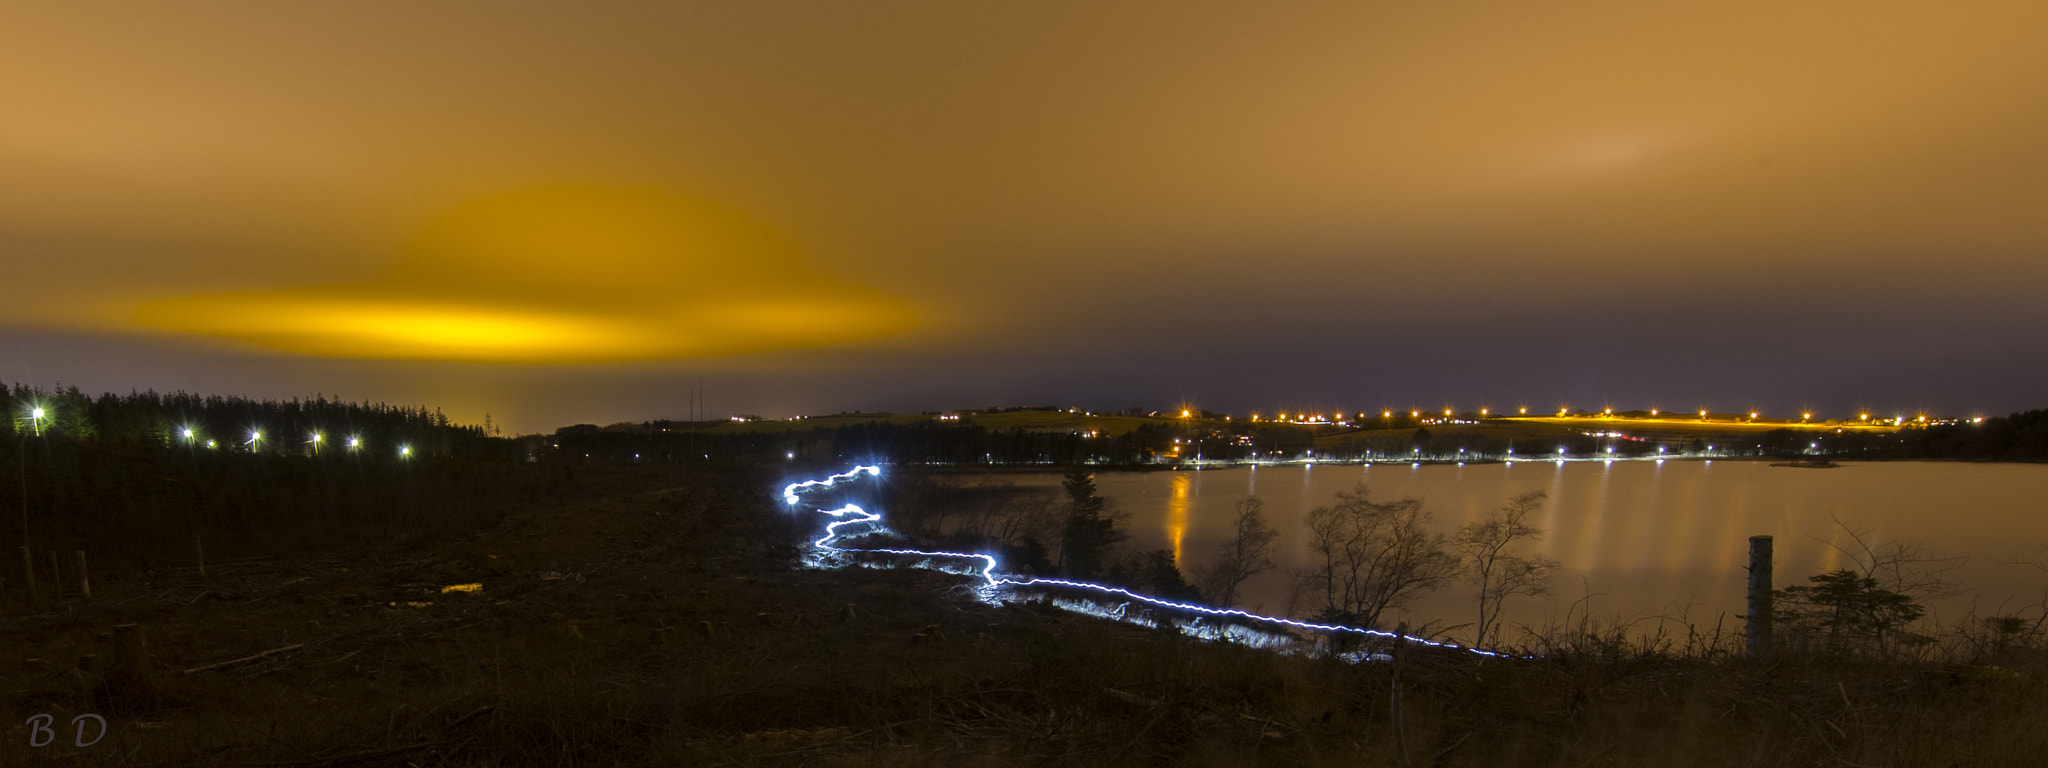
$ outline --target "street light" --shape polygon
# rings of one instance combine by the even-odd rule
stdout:
[[[47,412],[41,407],[32,407],[31,412],[33,426],[36,436],[40,437],[40,422]]]

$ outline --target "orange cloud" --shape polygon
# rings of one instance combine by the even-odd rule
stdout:
[[[146,302],[135,313],[135,320],[153,328],[230,338],[288,352],[337,357],[531,363],[579,363],[726,355],[841,343],[906,331],[916,324],[916,311],[904,302],[816,270],[783,237],[757,221],[700,199],[648,189],[553,186],[498,195],[463,205],[427,224],[385,273],[365,282],[183,297]]]

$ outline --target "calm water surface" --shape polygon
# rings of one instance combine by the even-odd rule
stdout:
[[[1279,561],[1283,568],[1307,564],[1303,516],[1310,508],[1333,503],[1336,492],[1365,484],[1376,501],[1417,496],[1446,534],[1498,507],[1514,494],[1541,489],[1549,498],[1537,519],[1546,535],[1523,551],[1539,551],[1563,563],[1548,597],[1516,597],[1508,604],[1507,622],[1541,627],[1575,621],[1589,610],[1596,619],[1644,618],[1646,629],[1660,617],[1680,618],[1709,631],[1720,620],[1726,631],[1740,632],[1749,535],[1775,536],[1777,586],[1801,584],[1812,574],[1852,564],[1830,541],[1850,546],[1835,519],[1871,533],[1871,543],[1909,542],[1938,555],[1968,558],[1951,577],[1970,589],[1964,596],[1932,603],[1938,618],[2017,611],[2048,598],[2048,573],[2013,563],[2048,545],[2048,466],[1910,462],[1851,464],[1832,469],[1770,467],[1767,462],[1674,460],[1451,465],[1296,465],[1195,471],[1097,474],[1098,489],[1130,514],[1131,544],[1146,549],[1172,549],[1185,571],[1208,560],[1229,531],[1235,503],[1249,494],[1262,499],[1268,520],[1282,531]],[[1459,584],[1414,602],[1397,620],[1450,626],[1473,621],[1472,588]],[[1288,591],[1280,574],[1270,572],[1251,581],[1247,609],[1284,610]],[[999,475],[993,481],[1057,488],[1059,475]]]

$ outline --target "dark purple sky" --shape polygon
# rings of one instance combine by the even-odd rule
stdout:
[[[1546,4],[1190,3],[607,3],[518,8],[486,2],[291,5],[247,1],[99,11],[65,5],[7,10],[0,34],[0,242],[8,299],[0,309],[0,379],[118,391],[140,388],[427,403],[515,430],[684,415],[688,390],[702,379],[714,414],[929,409],[1024,403],[1113,408],[1191,403],[1216,410],[1571,407],[1990,414],[2048,405],[2048,141],[2047,7],[2037,3],[1719,3],[1673,10],[1623,2]]]

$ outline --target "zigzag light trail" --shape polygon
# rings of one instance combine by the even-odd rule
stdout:
[[[837,509],[816,511],[837,519],[826,526],[825,535],[811,544],[821,552],[876,554],[980,562],[979,574],[985,583],[980,590],[984,599],[991,600],[1004,589],[1040,586],[1063,587],[1117,596],[1167,609],[1327,633],[1347,633],[1400,640],[1437,648],[1456,649],[1487,657],[1504,657],[1508,654],[1374,629],[1311,622],[1167,600],[1107,585],[1062,579],[1018,579],[1001,576],[995,572],[998,564],[994,557],[986,554],[883,548],[859,548],[836,546],[834,541],[890,532],[882,522],[882,515],[848,504]],[[830,488],[842,482],[849,482],[863,475],[880,477],[879,466],[858,466],[852,470],[823,479],[792,483],[782,493],[786,505],[797,506],[803,493]],[[870,523],[869,529],[850,534],[840,534],[841,527]],[[1115,618],[1124,618],[1125,604],[1110,614]]]

